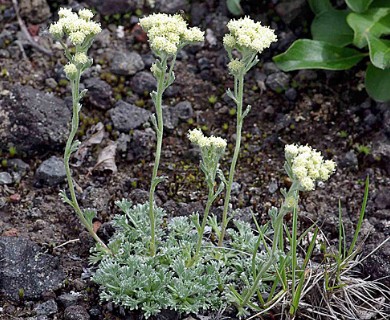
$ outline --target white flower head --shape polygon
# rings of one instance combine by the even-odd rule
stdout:
[[[83,20],[88,21],[93,18],[93,12],[91,10],[87,9],[82,9],[80,10],[79,10],[78,14],[80,18],[85,19]]]
[[[73,80],[76,75],[78,71],[78,70],[75,64],[71,63],[68,64],[64,66],[64,71],[68,79]]]
[[[62,23],[58,22],[55,23],[50,25],[49,32],[56,38],[62,38],[64,34],[63,27]]]
[[[77,53],[76,53],[74,57],[74,62],[79,65],[84,65],[89,62],[89,58],[88,57],[85,53],[81,52]]]
[[[295,144],[285,145],[285,154],[286,158],[290,159],[294,157],[298,154],[298,148]]]
[[[84,33],[80,31],[76,31],[69,34],[69,39],[72,43],[74,45],[80,45],[84,42],[85,38],[85,34]]]
[[[234,59],[228,63],[228,67],[229,71],[232,75],[236,75],[244,71],[245,65],[241,60],[237,59]]]
[[[224,40],[224,44],[229,50],[235,48],[239,50],[246,49],[256,52],[260,53],[266,48],[270,47],[271,43],[276,41],[277,38],[273,30],[268,27],[262,26],[260,22],[255,22],[248,17],[247,17],[236,20],[234,19],[230,20],[227,26],[230,32],[230,35],[225,35]]]
[[[101,31],[101,27],[99,23],[92,21],[93,15],[92,11],[85,9],[80,10],[78,14],[74,12],[70,9],[64,8],[59,9],[59,21],[51,25],[49,30],[56,39],[61,38],[65,35],[69,36],[69,38],[73,45],[82,45],[87,37],[95,36]]]
[[[212,147],[216,149],[219,149],[224,150],[226,147],[227,143],[225,139],[218,137],[213,136],[207,137],[206,138],[200,129],[193,129],[188,132],[188,137],[191,142],[198,145],[202,148],[207,147]]]
[[[285,146],[285,156],[287,161],[291,166],[291,170],[294,178],[298,180],[303,191],[307,191],[314,190],[316,181],[326,181],[335,170],[336,163],[331,160],[324,161],[321,153],[308,146],[297,146],[293,144]]]
[[[60,8],[58,12],[59,17],[61,18],[65,18],[71,15],[72,14],[72,10],[68,8]]]
[[[179,49],[179,48],[188,43],[199,42],[203,41],[204,33],[198,28],[188,28],[187,24],[183,18],[179,15],[170,15],[163,13],[156,13],[143,18],[139,22],[142,28],[147,32],[152,50],[153,50],[157,53],[161,53],[163,52],[169,55],[175,55]]]

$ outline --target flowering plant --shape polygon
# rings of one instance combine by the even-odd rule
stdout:
[[[64,70],[71,83],[73,113],[71,129],[64,153],[64,158],[70,197],[62,190],[62,199],[73,207],[81,222],[97,242],[90,257],[91,264],[99,264],[91,279],[101,286],[101,300],[111,301],[130,310],[141,309],[147,318],[167,308],[183,313],[224,310],[233,303],[241,317],[253,310],[261,314],[278,305],[283,297],[288,297],[289,315],[292,319],[296,314],[302,297],[305,280],[305,271],[316,242],[319,228],[315,228],[303,262],[298,262],[298,246],[302,239],[297,231],[299,192],[313,191],[317,181],[326,181],[335,170],[335,162],[323,159],[320,153],[308,146],[289,145],[285,147],[285,170],[292,182],[288,191],[281,190],[284,200],[280,208],[272,207],[269,211],[271,223],[260,227],[254,218],[255,231],[249,223],[233,220],[234,226],[228,229],[228,223],[232,218],[228,213],[232,185],[240,148],[243,120],[250,110],[250,105],[243,111],[244,78],[246,74],[258,61],[257,55],[277,39],[273,31],[247,18],[230,21],[228,25],[229,33],[223,39],[230,61],[227,68],[234,79],[234,89],[227,92],[237,106],[236,142],[228,179],[218,167],[227,146],[227,140],[214,136],[206,137],[199,128],[189,131],[188,139],[201,150],[200,168],[203,172],[208,190],[208,197],[201,224],[198,212],[190,217],[175,217],[165,222],[166,213],[154,203],[154,194],[156,187],[164,178],[157,175],[161,155],[163,132],[162,101],[163,92],[174,82],[174,67],[178,51],[188,44],[202,41],[204,33],[197,28],[188,28],[187,24],[180,15],[154,14],[140,20],[140,25],[148,32],[150,45],[156,57],[156,61],[150,69],[157,80],[157,90],[150,93],[158,115],[151,118],[157,137],[156,152],[148,203],[135,205],[126,200],[115,202],[124,214],[114,216],[112,223],[116,230],[107,245],[98,237],[91,223],[97,212],[90,209],[82,210],[78,203],[69,165],[70,155],[77,150],[79,142],[74,140],[77,131],[81,106],[80,101],[85,93],[79,90],[81,74],[93,63],[87,54],[95,36],[100,30],[100,25],[92,21],[93,13],[85,9],[75,13],[68,9],[60,9],[59,21],[50,27],[50,31],[61,44],[69,61]],[[337,281],[324,280],[327,290],[344,285],[340,277],[344,266],[354,254],[354,250],[364,213],[363,208],[358,227],[347,257],[344,253],[330,267],[336,270]],[[212,204],[226,187],[221,225],[216,217],[210,214]],[[292,211],[293,221],[290,233],[283,218]],[[206,237],[206,227],[214,233],[218,240],[218,245]],[[71,52],[66,40],[75,48]]]

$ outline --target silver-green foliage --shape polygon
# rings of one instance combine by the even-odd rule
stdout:
[[[219,310],[224,308],[232,302],[231,291],[249,287],[254,277],[253,271],[258,270],[266,258],[266,254],[260,251],[253,262],[253,250],[258,250],[258,237],[253,231],[248,223],[236,221],[234,229],[228,229],[227,233],[230,239],[229,248],[219,248],[205,238],[203,242],[199,258],[194,264],[188,267],[188,263],[195,252],[198,235],[195,225],[192,221],[200,219],[196,215],[192,217],[175,217],[168,221],[164,220],[164,210],[155,207],[156,223],[162,228],[157,228],[156,239],[158,249],[155,255],[151,256],[149,251],[150,227],[148,215],[149,209],[149,204],[135,205],[125,199],[116,203],[124,213],[115,217],[113,221],[116,231],[108,245],[112,254],[106,253],[97,245],[91,257],[91,262],[95,263],[100,262],[92,280],[101,286],[101,299],[105,301],[111,301],[130,310],[139,309],[144,312],[145,318],[158,313],[164,309],[171,309],[183,313],[195,313],[207,310]],[[258,290],[263,291],[260,285]]]

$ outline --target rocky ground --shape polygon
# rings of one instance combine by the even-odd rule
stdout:
[[[224,91],[233,85],[226,69],[227,58],[221,43],[227,21],[231,18],[224,0],[156,0],[154,10],[143,0],[81,1],[18,0],[21,21],[25,24],[26,32],[21,31],[12,1],[0,0],[0,162],[0,319],[28,319],[33,320],[56,319],[139,319],[139,314],[125,312],[110,303],[99,303],[98,288],[88,280],[88,252],[93,243],[72,212],[58,197],[59,190],[66,188],[64,167],[61,159],[71,114],[70,87],[61,68],[66,61],[61,50],[47,34],[48,25],[54,20],[59,6],[95,8],[104,29],[89,52],[94,59],[94,66],[83,75],[82,85],[89,90],[83,105],[79,138],[84,143],[73,159],[73,172],[81,205],[98,209],[98,220],[95,224],[104,239],[110,232],[109,220],[117,212],[113,201],[126,197],[137,203],[147,200],[155,139],[149,119],[154,107],[148,93],[155,88],[155,81],[149,70],[153,60],[145,35],[137,24],[139,17],[152,11],[175,12],[183,10],[190,23],[207,31],[205,44],[185,48],[179,55],[176,70],[176,82],[166,93],[164,100],[165,135],[160,172],[169,178],[167,182],[160,184],[157,191],[157,202],[171,215],[184,215],[203,210],[206,189],[198,167],[198,155],[185,136],[189,128],[201,127],[205,133],[224,136],[229,142],[229,151],[222,163],[222,169],[228,170],[234,142],[235,109]],[[245,121],[242,148],[234,186],[232,204],[241,210],[240,218],[249,220],[248,210],[253,209],[261,223],[267,221],[267,208],[280,202],[279,188],[288,184],[283,168],[283,148],[286,143],[307,143],[337,162],[338,168],[334,176],[314,192],[302,195],[300,221],[302,229],[316,221],[332,243],[337,239],[338,203],[340,198],[347,230],[351,236],[358,218],[366,176],[370,176],[370,190],[368,206],[362,232],[367,239],[362,247],[364,253],[368,253],[389,236],[390,232],[390,104],[377,103],[368,98],[363,87],[363,64],[346,72],[310,71],[283,73],[272,62],[272,57],[286,49],[296,37],[308,37],[308,26],[312,17],[305,0],[241,1],[245,12],[276,30],[279,41],[263,54],[260,63],[247,76],[244,101],[253,108]],[[390,246],[389,242],[361,265],[362,276],[370,276],[374,279],[390,275]],[[210,319],[194,315],[183,317],[167,311],[158,319]],[[389,277],[383,281],[390,284]]]

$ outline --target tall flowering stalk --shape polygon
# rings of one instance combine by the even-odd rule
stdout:
[[[156,225],[154,209],[154,193],[157,186],[165,178],[157,176],[160,161],[162,144],[163,132],[162,97],[165,90],[174,82],[175,78],[173,71],[178,51],[188,44],[203,41],[204,33],[198,28],[188,28],[187,24],[180,15],[169,15],[159,13],[140,19],[140,26],[147,32],[151,49],[157,58],[155,63],[152,65],[151,70],[157,81],[157,91],[152,91],[151,96],[156,109],[157,119],[153,114],[152,121],[156,131],[157,141],[156,151],[149,196],[149,214],[151,226],[150,253],[153,257],[156,252],[156,230]]]
[[[84,226],[105,251],[110,251],[93,229],[93,225],[92,221],[96,215],[96,211],[89,209],[82,210],[78,203],[69,163],[71,154],[77,151],[80,141],[74,140],[79,126],[79,113],[82,107],[80,102],[86,92],[79,89],[81,76],[83,72],[91,66],[94,61],[86,55],[96,35],[101,32],[100,24],[92,21],[93,14],[90,10],[86,9],[79,10],[77,14],[70,9],[61,8],[58,13],[59,17],[58,21],[50,26],[49,32],[51,33],[55,40],[59,41],[64,50],[65,55],[70,62],[64,66],[64,71],[71,84],[72,96],[72,113],[71,130],[66,145],[64,153],[64,162],[66,171],[66,175],[70,194],[70,200],[64,191],[59,192],[63,201],[69,204],[75,211],[81,222]],[[72,53],[67,43],[70,43],[74,48]]]
[[[317,181],[326,181],[335,170],[336,164],[331,160],[324,160],[321,153],[308,146],[298,146],[294,144],[285,146],[285,156],[286,160],[284,166],[285,170],[292,182],[288,191],[282,189],[281,192],[284,197],[284,200],[279,210],[273,206],[269,211],[274,232],[272,247],[269,251],[269,257],[261,268],[261,272],[257,273],[249,289],[244,291],[244,293],[236,303],[238,308],[242,311],[258,289],[258,286],[270,266],[275,263],[276,257],[285,251],[285,247],[283,239],[283,219],[288,212],[293,212],[293,221],[290,239],[291,273],[291,285],[292,303],[290,307],[290,315],[293,316],[297,310],[304,281],[297,281],[298,270],[305,270],[305,265],[298,267],[297,254],[297,246],[298,232],[297,227],[299,192],[311,191],[315,189],[315,185]],[[305,261],[308,261],[315,243],[317,231],[316,230],[307,251]],[[275,297],[275,290],[279,281],[275,281],[272,287],[267,304]],[[281,278],[287,279],[286,274],[286,269],[281,271]]]
[[[225,180],[219,168],[219,161],[223,155],[227,144],[226,140],[219,137],[205,137],[200,129],[195,129],[188,132],[188,139],[194,144],[200,146],[201,156],[201,160],[200,167],[205,175],[205,179],[208,187],[208,196],[205,210],[203,216],[202,225],[199,224],[199,217],[197,216],[195,223],[198,233],[198,240],[195,248],[195,252],[192,258],[187,264],[188,266],[192,266],[198,259],[202,242],[203,235],[212,203],[213,203],[218,196],[222,191],[224,187],[224,182]],[[214,190],[217,173],[219,174],[222,181],[216,191]]]
[[[244,119],[250,111],[250,105],[243,112],[243,101],[244,79],[247,72],[259,62],[257,55],[270,46],[272,42],[277,40],[273,30],[263,26],[259,23],[254,21],[247,17],[236,20],[231,20],[227,26],[230,32],[229,34],[226,34],[223,40],[224,46],[228,54],[230,61],[228,65],[229,72],[234,78],[234,91],[228,90],[226,94],[235,102],[237,109],[236,142],[226,187],[222,220],[221,235],[219,239],[218,245],[221,246],[224,238],[228,221],[228,212],[234,175],[240,149],[242,128]],[[233,58],[233,50],[239,53],[240,58]]]

